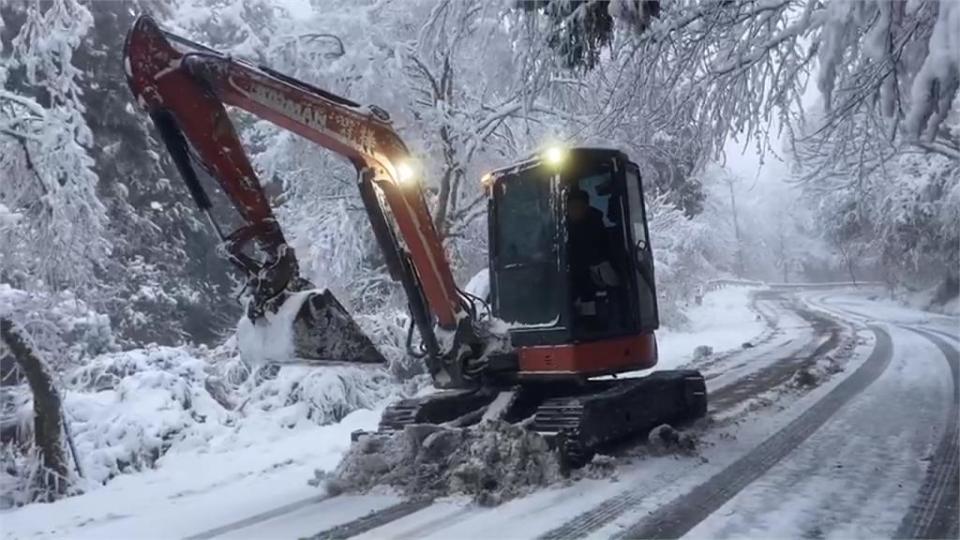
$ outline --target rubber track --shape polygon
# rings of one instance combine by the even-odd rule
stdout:
[[[341,540],[353,537],[384,525],[426,508],[433,503],[433,499],[420,499],[406,500],[381,510],[370,513],[364,516],[321,532],[307,538],[311,540]]]
[[[650,515],[617,534],[613,538],[677,538],[683,535],[772,467],[810,436],[843,406],[874,382],[888,367],[892,358],[892,342],[888,333],[879,327],[872,325],[868,327],[876,334],[876,346],[866,362],[819,401],[784,428],[766,440],[753,450],[687,494],[672,501]]]
[[[917,497],[895,534],[896,538],[959,538],[958,515],[960,500],[960,434],[957,427],[960,422],[960,351],[933,333],[913,328],[909,329],[931,341],[941,350],[950,366],[953,379],[953,400],[946,422],[947,427],[936,449]]]

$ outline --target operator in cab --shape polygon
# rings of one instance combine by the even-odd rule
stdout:
[[[587,192],[577,187],[572,187],[567,194],[568,259],[570,266],[574,304],[578,315],[595,324],[600,324],[604,322],[597,319],[598,315],[596,302],[598,294],[619,286],[620,281],[611,263],[611,252],[603,212],[590,205],[590,198]]]

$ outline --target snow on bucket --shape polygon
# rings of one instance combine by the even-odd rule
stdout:
[[[241,359],[250,364],[271,363],[302,363],[307,359],[315,362],[385,363],[385,359],[344,308],[329,290],[307,290],[291,293],[274,313],[268,312],[254,322],[245,316],[239,323],[237,336]]]

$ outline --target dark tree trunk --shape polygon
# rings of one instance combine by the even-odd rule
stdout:
[[[33,395],[34,411],[34,427],[35,443],[40,453],[43,470],[39,479],[39,490],[54,496],[65,493],[67,487],[68,467],[63,441],[63,423],[61,401],[52,377],[43,362],[23,338],[20,332],[10,320],[0,317],[0,337],[5,343],[27,381]]]

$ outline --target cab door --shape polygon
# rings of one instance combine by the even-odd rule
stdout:
[[[632,235],[631,242],[632,265],[636,278],[636,292],[639,320],[639,328],[641,332],[652,331],[659,327],[659,320],[655,281],[653,255],[648,227],[641,176],[636,164],[628,162],[625,168],[625,181],[630,223],[629,231]]]

